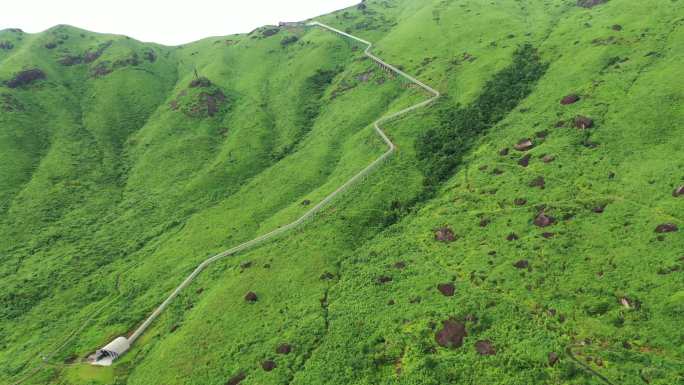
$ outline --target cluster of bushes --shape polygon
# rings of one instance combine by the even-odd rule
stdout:
[[[485,85],[481,94],[471,105],[465,107],[451,104],[448,97],[443,98],[437,106],[438,125],[421,135],[416,144],[417,155],[426,176],[425,184],[428,192],[433,190],[455,172],[464,155],[481,135],[501,120],[525,98],[531,93],[536,83],[546,71],[547,65],[541,61],[535,48],[528,44],[519,48],[514,54],[512,64],[498,73]]]

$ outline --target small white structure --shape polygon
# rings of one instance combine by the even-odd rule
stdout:
[[[97,350],[94,354],[89,357],[88,360],[92,365],[109,366],[121,355],[127,351],[130,347],[130,341],[125,337],[118,337],[102,348]]]

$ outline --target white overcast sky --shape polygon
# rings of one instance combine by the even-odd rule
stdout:
[[[139,40],[170,45],[178,45],[208,37],[248,32],[257,27],[268,24],[275,24],[280,21],[296,21],[316,16],[359,3],[359,0],[176,0],[22,0],[4,1],[0,9],[0,29],[11,28],[19,28],[31,33],[43,31],[57,24],[67,24],[92,31],[127,35]]]

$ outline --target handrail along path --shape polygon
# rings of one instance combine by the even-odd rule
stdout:
[[[329,195],[293,222],[213,256],[207,259],[197,266],[194,270],[148,317],[128,338],[129,344],[133,344],[168,306],[181,291],[191,284],[194,279],[209,265],[218,260],[235,254],[262,243],[288,231],[300,225],[317,213],[332,200],[356,182],[370,173],[381,163],[396,151],[396,145],[392,142],[381,128],[380,124],[430,104],[440,97],[439,92],[379,58],[371,53],[372,43],[321,23],[316,21],[306,24],[310,26],[316,26],[328,30],[366,45],[364,54],[378,64],[394,72],[420,87],[432,95],[430,99],[383,117],[375,121],[373,125],[375,130],[388,147],[387,151]]]

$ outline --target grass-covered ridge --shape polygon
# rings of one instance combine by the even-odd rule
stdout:
[[[87,352],[132,329],[201,259],[292,220],[385,150],[369,123],[424,97],[415,90],[406,89],[362,58],[357,47],[321,30],[266,27],[245,35],[208,39],[181,47],[165,47],[63,27],[33,35],[7,29],[0,34],[0,219],[0,383],[12,383],[105,303],[111,304],[27,384],[222,384],[244,377],[241,384],[395,383],[418,384],[600,384],[566,356],[569,345],[577,358],[618,384],[677,384],[684,374],[682,318],[684,196],[677,193],[684,180],[681,152],[682,89],[677,81],[683,57],[682,12],[678,2],[614,0],[579,4],[574,1],[366,1],[363,5],[321,17],[321,21],[376,43],[378,55],[450,96],[442,104],[391,124],[388,131],[400,149],[390,161],[310,223],[286,237],[212,267],[177,300],[128,354],[111,369],[94,369],[77,363]],[[434,165],[420,147],[431,130],[448,138],[454,129],[472,129],[454,113],[475,108],[528,43],[545,69],[530,82],[511,82],[513,87],[527,85],[511,105],[495,103],[498,112],[472,137],[442,179],[427,174]],[[249,290],[258,295],[255,304],[243,300]],[[225,98],[212,109],[219,91]],[[426,199],[425,186],[435,186]]]

